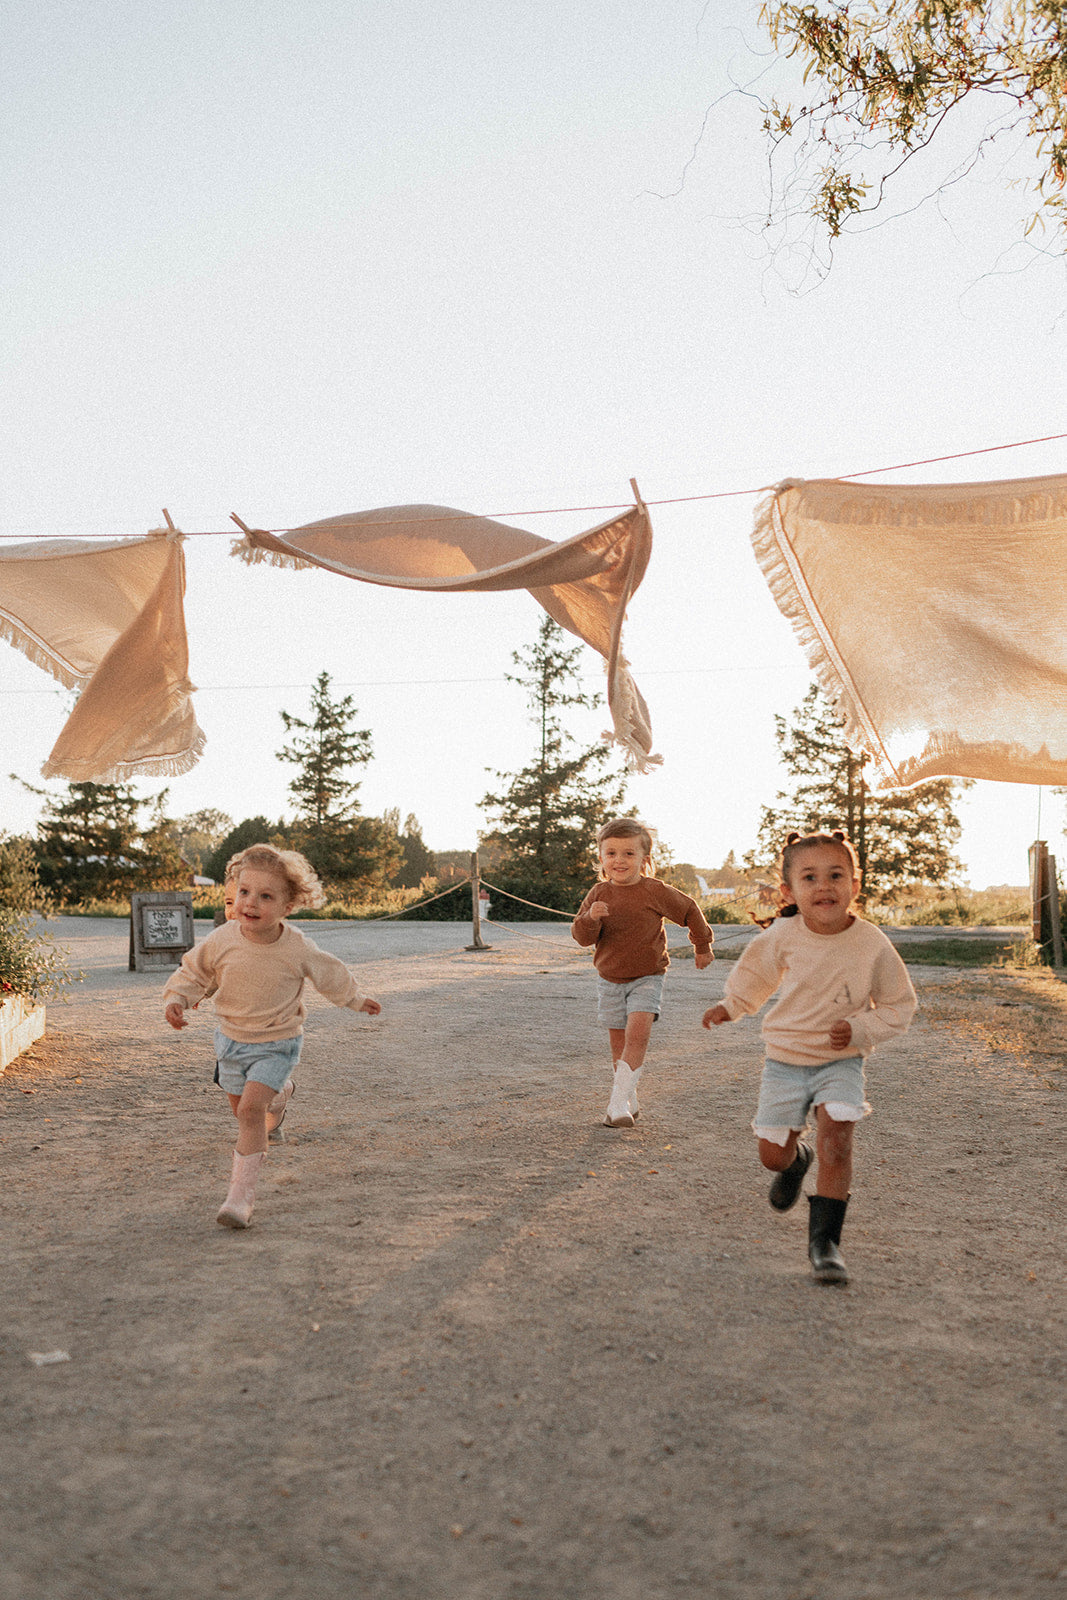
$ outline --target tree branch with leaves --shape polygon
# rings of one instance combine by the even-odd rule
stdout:
[[[904,168],[940,136],[964,103],[986,102],[991,119],[963,165],[970,171],[992,144],[1024,140],[1029,147],[1030,187],[1038,202],[1026,232],[1039,225],[1052,228],[1060,251],[1067,251],[1067,4],[1062,0],[1014,0],[985,5],[973,0],[888,0],[878,4],[769,2],[760,11],[761,22],[774,46],[784,55],[797,58],[813,97],[800,107],[770,100],[761,104],[772,157],[772,218],[793,215],[802,204],[833,242],[853,219],[878,208]],[[789,150],[793,168],[783,172],[781,157]]]

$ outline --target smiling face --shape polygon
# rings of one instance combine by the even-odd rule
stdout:
[[[645,862],[649,859],[639,838],[628,838],[609,836],[600,843],[599,856],[604,877],[609,882],[621,885],[635,884],[640,880]]]
[[[789,867],[789,880],[782,884],[782,898],[787,903],[795,903],[805,924],[811,931],[822,934],[839,933],[848,928],[854,919],[850,911],[851,904],[860,887],[860,878],[855,874],[850,856],[843,847],[830,844],[808,846],[796,853]]]
[[[240,923],[243,936],[256,942],[271,943],[281,936],[281,921],[292,907],[288,883],[284,877],[273,872],[245,867],[238,876],[234,918]]]

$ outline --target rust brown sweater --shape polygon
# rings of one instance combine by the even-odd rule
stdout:
[[[686,927],[690,941],[698,953],[711,950],[713,934],[694,900],[678,890],[653,878],[644,877],[632,886],[599,882],[588,892],[572,925],[572,936],[581,946],[595,945],[594,960],[599,975],[611,982],[629,982],[633,979],[665,972],[669,964],[664,919]],[[588,916],[588,907],[599,900],[608,905],[609,912],[600,923]]]

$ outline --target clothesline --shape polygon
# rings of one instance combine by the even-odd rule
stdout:
[[[1057,442],[1067,439],[1067,432],[984,447],[836,475],[833,481],[847,481],[928,465],[937,464],[1049,442]],[[597,513],[625,509],[629,502],[617,502],[606,504],[524,509],[479,514],[492,519],[507,517]],[[718,499],[752,496],[766,493],[774,485],[765,483],[758,486],[728,491],[713,491],[693,495],[644,500],[644,505],[651,507],[693,503]],[[210,530],[181,530],[184,537],[233,537],[233,528]],[[24,541],[56,537],[53,533],[20,535],[0,533],[0,539],[17,539]],[[457,512],[455,517],[444,517],[433,519],[444,522],[466,518],[470,513]],[[90,539],[114,539],[113,534],[87,534],[81,536]],[[279,527],[264,530],[272,533],[285,532],[286,528]],[[169,525],[169,514],[164,512]]]
[[[866,484],[873,471],[836,478],[780,480],[757,504],[751,539],[758,566],[844,727],[849,747],[867,752],[878,788],[904,788],[944,775],[1041,784],[1067,782],[1067,474],[981,483]],[[167,527],[107,542],[62,540],[0,548],[0,636],[80,695],[41,773],[77,781],[123,782],[135,775],[180,775],[196,763],[205,739],[194,718],[183,605],[184,537],[164,508]],[[317,569],[354,580],[406,590],[469,593],[525,588],[555,621],[594,649],[604,661],[611,726],[605,733],[635,771],[647,772],[662,759],[652,753],[651,718],[621,648],[624,617],[652,556],[651,521],[636,481],[629,480],[635,501],[597,525],[556,544],[513,524],[434,505],[381,507],[270,534],[233,517],[243,536],[231,551],[245,563]],[[1031,441],[966,452],[978,456]],[[711,555],[693,551],[694,570]]]

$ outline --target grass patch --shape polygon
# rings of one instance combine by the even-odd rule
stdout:
[[[993,967],[1015,970],[1034,967],[1035,963],[1021,959],[1020,942],[1011,940],[957,939],[949,937],[942,939],[905,940],[891,941],[907,966],[944,966],[966,968]],[[724,933],[717,936],[713,948],[716,961],[732,961],[738,959],[748,942]],[[691,945],[670,950],[671,962],[690,960],[694,957]]]
[[[1067,1056],[1067,985],[1046,968],[1024,973],[1005,968],[988,971],[980,976],[954,978],[925,987],[921,994],[921,1019],[931,1027],[962,1033],[991,1052],[1013,1056],[1022,1065],[1035,1072],[1050,1089],[1061,1090]]]
[[[932,939],[891,941],[906,965],[929,965],[963,967],[1003,966],[1014,963],[1017,952],[1016,941],[973,939]]]

